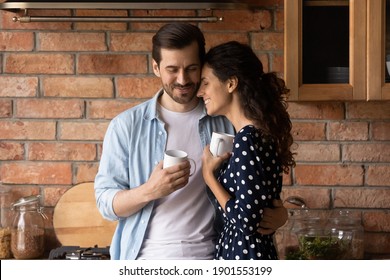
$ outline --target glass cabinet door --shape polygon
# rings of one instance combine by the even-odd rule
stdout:
[[[333,1],[332,3],[321,1],[303,1],[302,28],[302,76],[303,84],[324,84],[349,83],[349,5],[348,1]]]
[[[367,63],[367,100],[390,100],[390,62],[390,36],[390,0],[380,0],[378,1],[368,1],[367,8],[367,44],[368,48]]]
[[[285,14],[285,80],[291,91],[290,100],[366,100],[366,28],[367,0],[285,0],[284,4]]]

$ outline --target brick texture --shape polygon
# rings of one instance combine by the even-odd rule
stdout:
[[[390,123],[380,122],[376,122],[372,123],[372,139],[381,141],[382,140],[390,140]]]
[[[54,140],[56,131],[55,125],[55,121],[14,121],[0,120],[0,134],[3,140],[4,139],[32,140]]]
[[[0,118],[6,118],[11,116],[12,114],[12,101],[10,100],[4,99],[0,99]]]
[[[75,183],[79,183],[88,182],[94,181],[96,173],[97,173],[98,169],[98,163],[78,163],[76,164],[75,165],[75,172],[74,172],[76,176]]]
[[[331,122],[328,127],[328,139],[331,140],[345,141],[349,140],[360,141],[368,140],[368,123],[364,122]]]
[[[72,176],[71,167],[70,163],[64,163],[42,162],[35,163],[33,162],[21,162],[19,163],[5,163],[0,166],[1,179],[4,184],[50,184],[71,184],[72,180]]]
[[[390,190],[383,189],[353,188],[341,188],[336,190],[335,195],[335,207],[363,208],[382,208],[387,209],[390,203]]]
[[[298,144],[298,147],[296,151],[293,151],[296,153],[295,160],[302,162],[335,162],[339,161],[341,156],[340,153],[340,146],[337,144],[330,144],[308,143],[303,142]]]
[[[0,32],[0,50],[3,51],[32,51],[34,47],[34,37],[32,32],[17,32],[19,33],[11,32]]]
[[[22,160],[24,157],[25,152],[24,151],[24,144],[20,143],[12,142],[0,142],[0,160]]]
[[[390,183],[390,166],[386,165],[382,165],[374,164],[376,165],[372,165],[368,166],[367,171],[366,184],[372,186],[379,186],[388,187]]]
[[[28,159],[34,161],[32,160],[47,161],[91,161],[96,160],[96,144],[78,143],[44,143],[31,143],[28,148]]]
[[[15,116],[19,118],[43,118],[47,119],[56,118],[80,118],[83,116],[84,108],[84,104],[82,100],[70,100],[36,99],[22,99],[20,100],[16,100],[16,107]]]
[[[83,54],[79,55],[77,71],[80,74],[140,74],[147,73],[146,56],[142,55],[128,55],[120,54],[116,55],[108,54]]]
[[[326,124],[324,123],[318,122],[294,122],[293,120],[293,124],[292,133],[295,141],[303,141],[301,140],[313,141],[317,140],[317,141],[326,139],[326,129],[325,131]]]
[[[120,113],[140,103],[137,103],[139,102],[108,100],[110,101],[105,101],[98,100],[94,101],[90,101],[87,103],[88,109],[88,117],[91,119],[111,119]]]
[[[32,97],[37,95],[38,85],[38,78],[34,77],[2,76],[0,78],[0,97]]]
[[[13,200],[29,195],[40,194],[49,218],[46,222],[48,250],[59,245],[56,239],[52,224],[54,207],[63,194],[75,184],[93,181],[97,172],[102,149],[102,141],[110,120],[120,113],[152,97],[162,85],[151,69],[151,38],[162,23],[143,22],[125,23],[33,23],[23,24],[11,21],[14,13],[10,11],[0,11],[0,180],[3,184],[11,187]],[[314,102],[288,102],[288,109],[293,127],[295,160],[297,164],[290,173],[284,175],[282,200],[292,196],[301,196],[310,208],[322,211],[346,209],[360,213],[365,231],[365,249],[367,254],[390,256],[390,109],[390,101],[366,102]],[[253,11],[235,10],[218,10],[213,13],[225,19],[220,23],[196,23],[204,32],[206,40],[206,49],[229,40],[236,40],[251,45],[257,55],[263,62],[265,71],[275,71],[283,77],[284,19],[283,0],[261,0],[262,8]],[[182,16],[211,15],[210,11],[191,10],[30,10],[29,15],[56,16]]]
[[[67,54],[41,54],[36,53],[32,54],[10,54],[6,56],[5,61],[5,73],[22,74],[72,74],[74,65],[73,55]]]
[[[73,33],[40,33],[38,37],[38,43],[39,41],[38,50],[41,51],[103,51],[107,50],[107,47],[104,33]],[[66,42],[66,44],[63,43]]]
[[[343,186],[355,185],[359,186],[363,185],[363,179],[364,171],[361,166],[351,165],[300,165],[302,164],[296,166],[295,170],[296,182],[299,185],[327,185],[325,186],[334,185],[345,185]]]
[[[133,77],[117,78],[117,88],[119,97],[124,98],[135,98],[140,99],[147,98],[151,98],[162,86],[160,79],[153,76],[149,76],[145,77]]]
[[[115,52],[130,51],[144,51],[151,52],[152,48],[150,43],[152,39],[153,33],[138,33],[132,32],[134,33],[112,33],[110,39],[110,50]]]
[[[112,79],[108,78],[100,77],[55,77],[51,78],[43,78],[43,92],[44,96],[49,97],[60,97],[95,98],[110,98],[114,97],[114,87]]]
[[[59,138],[62,140],[95,140],[102,141],[106,130],[108,125],[108,122],[61,122],[59,125]]]

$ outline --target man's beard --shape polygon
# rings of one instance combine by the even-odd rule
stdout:
[[[175,84],[171,86],[163,85],[164,91],[176,102],[180,104],[187,104],[189,103],[195,98],[200,85],[200,83],[194,84],[195,83],[191,83],[184,86]],[[192,91],[187,94],[183,95],[174,95],[174,90],[177,89],[184,88],[187,87],[192,87]]]

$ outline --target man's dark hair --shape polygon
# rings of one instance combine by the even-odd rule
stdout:
[[[171,23],[165,25],[154,35],[152,40],[153,46],[152,53],[152,57],[158,65],[160,65],[161,59],[161,49],[182,49],[190,45],[195,41],[197,42],[199,51],[199,57],[202,64],[204,59],[205,53],[205,39],[203,34],[200,29],[196,26],[191,24],[185,23]]]

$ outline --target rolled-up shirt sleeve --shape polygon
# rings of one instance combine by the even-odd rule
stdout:
[[[129,189],[128,155],[129,153],[126,141],[128,137],[124,135],[124,131],[117,119],[113,119],[108,127],[104,138],[102,154],[98,172],[96,176],[94,185],[95,189],[95,196],[98,208],[103,217],[109,220],[118,220],[119,218],[115,213],[113,207],[113,200],[118,191]]]

